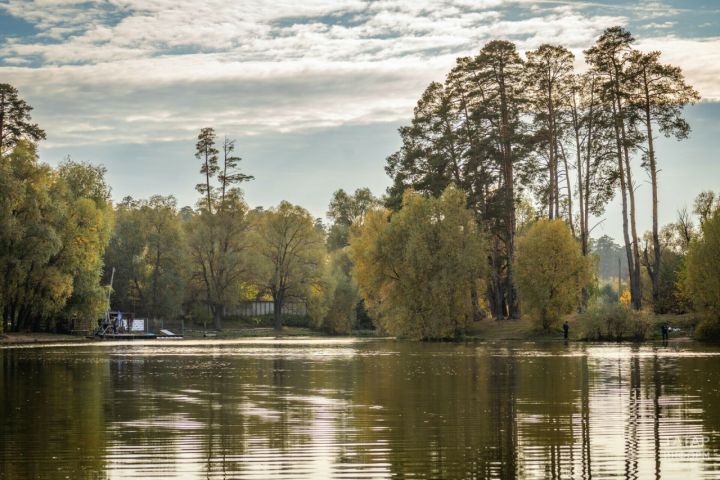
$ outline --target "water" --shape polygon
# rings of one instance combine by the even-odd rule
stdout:
[[[688,343],[674,347],[650,346],[516,343],[508,345],[407,343],[388,340],[329,340],[173,342],[154,341],[141,344],[90,344],[0,349],[0,479],[306,478],[720,478],[720,350]]]

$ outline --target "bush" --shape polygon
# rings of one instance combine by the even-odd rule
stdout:
[[[720,319],[709,317],[705,317],[700,322],[696,328],[695,333],[695,338],[702,341],[715,342],[720,342]]]
[[[579,317],[580,338],[591,341],[600,341],[605,340],[620,341],[627,339],[638,341],[644,341],[650,328],[650,323],[646,315],[642,312],[637,312],[618,304],[597,304]]]

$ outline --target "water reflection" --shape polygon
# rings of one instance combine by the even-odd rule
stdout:
[[[530,343],[507,346],[427,344],[343,339],[337,342],[327,340],[153,343],[137,345],[96,345],[0,349],[0,478],[582,478],[720,478],[720,400],[718,363],[720,351],[689,344],[676,349],[609,345],[539,345]]]

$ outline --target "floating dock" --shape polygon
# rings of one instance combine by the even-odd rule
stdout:
[[[155,339],[159,336],[153,333],[134,334],[132,333],[107,333],[103,334],[97,335],[97,338],[111,340],[142,340]]]

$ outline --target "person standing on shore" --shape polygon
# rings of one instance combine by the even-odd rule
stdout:
[[[564,339],[566,340],[568,339],[569,331],[569,325],[567,319],[563,324],[563,331]]]

